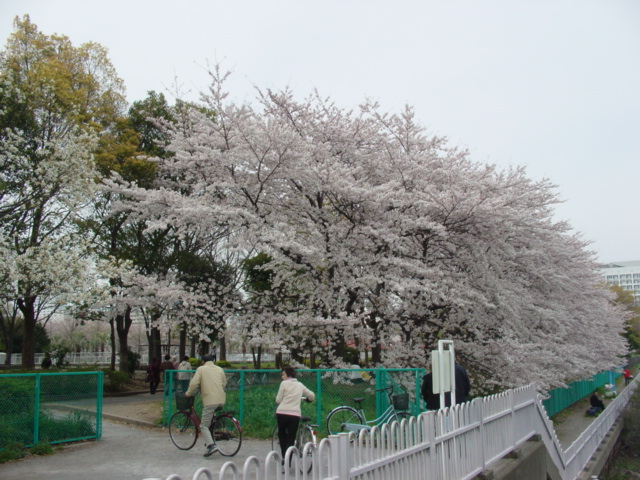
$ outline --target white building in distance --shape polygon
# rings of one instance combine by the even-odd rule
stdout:
[[[636,305],[640,305],[640,261],[627,261],[625,262],[614,262],[607,264],[601,265],[600,272],[608,284],[613,285],[618,285],[625,290],[632,292]]]

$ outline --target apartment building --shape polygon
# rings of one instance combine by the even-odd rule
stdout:
[[[618,285],[627,290],[633,293],[636,305],[640,305],[640,261],[627,261],[625,262],[614,262],[607,264],[601,265],[600,272],[609,285]]]

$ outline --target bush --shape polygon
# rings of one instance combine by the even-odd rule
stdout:
[[[231,368],[232,366],[231,362],[227,361],[220,360],[220,361],[215,362],[216,365],[222,368]]]
[[[111,393],[123,391],[125,386],[129,382],[130,374],[126,372],[120,371],[104,370],[106,380],[104,387],[104,391]]]
[[[139,353],[134,352],[128,347],[127,365],[127,369],[129,374],[133,374],[137,370],[140,368],[140,361],[141,357]]]
[[[36,455],[50,455],[54,453],[54,451],[51,445],[47,442],[40,442],[32,447],[30,450],[30,453]]]
[[[10,461],[17,460],[23,458],[27,455],[27,451],[22,443],[16,442],[12,442],[4,445],[4,449],[0,452],[0,463],[5,463]]]

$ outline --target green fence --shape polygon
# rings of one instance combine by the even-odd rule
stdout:
[[[323,369],[321,370],[298,370],[297,379],[316,394],[316,402],[302,404],[302,414],[313,418],[320,427],[320,433],[326,433],[326,419],[329,412],[334,408],[341,405],[355,406],[353,398],[364,398],[363,407],[368,419],[373,419],[380,415],[388,406],[388,398],[385,392],[376,392],[376,390],[392,385],[395,393],[408,393],[410,399],[408,411],[415,415],[424,411],[420,390],[424,369]],[[281,370],[226,370],[227,379],[227,394],[226,409],[234,410],[247,435],[260,438],[268,438],[275,423],[275,399],[281,380]],[[173,392],[184,390],[193,371],[167,370],[164,377],[163,425],[167,426],[171,416],[176,410]],[[196,410],[201,413],[201,405],[197,397],[196,402]]]
[[[591,379],[579,381],[569,384],[567,388],[557,388],[549,392],[549,398],[543,400],[543,404],[550,418],[551,417],[589,395],[598,388],[610,383],[614,383],[616,378],[620,376],[620,372],[606,371],[594,375]]]
[[[90,439],[101,439],[102,430],[103,372],[82,372],[73,373],[0,374],[0,450],[15,442],[28,447],[44,442],[52,444]]]

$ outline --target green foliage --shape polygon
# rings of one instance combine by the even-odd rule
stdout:
[[[108,370],[104,370],[105,376],[105,380],[104,391],[110,393],[119,392],[123,391],[125,387],[130,380],[131,376],[128,372],[118,371]]]
[[[39,443],[30,448],[30,453],[34,455],[39,455],[43,456],[46,455],[50,455],[54,453],[54,451],[51,445],[47,442],[39,442]]]
[[[263,292],[272,288],[273,271],[262,267],[272,261],[272,257],[265,253],[260,253],[252,258],[249,258],[242,261],[242,267],[245,273],[245,286],[249,291],[258,292]]]
[[[4,448],[0,452],[0,463],[5,463],[11,461],[17,460],[25,457],[28,453],[23,444],[16,442],[10,442],[1,447]]]
[[[127,368],[129,374],[133,374],[137,370],[139,369],[141,364],[140,359],[141,359],[141,355],[135,352],[134,352],[128,347]]]
[[[231,362],[222,360],[218,361],[216,361],[215,364],[220,367],[226,369],[231,368],[232,366]]]
[[[45,328],[40,324],[36,324],[34,332],[35,348],[37,352],[45,352],[50,349],[51,341]],[[21,321],[17,326],[17,327],[14,333],[12,352],[18,353],[22,351],[24,339],[24,326]]]
[[[96,433],[95,427],[92,421],[92,414],[87,415],[80,412],[72,412],[63,417],[58,417],[47,413],[43,413],[40,418],[40,437],[51,442],[72,439],[93,438]]]
[[[350,364],[359,364],[360,358],[360,353],[358,349],[350,347],[345,347],[345,351],[344,358],[345,362],[346,362]]]
[[[193,369],[195,369],[200,366],[200,361],[196,358],[191,357],[189,360],[188,360],[191,365]]]
[[[71,352],[68,347],[61,345],[53,345],[50,353],[54,364],[57,368],[62,368],[69,364],[66,359],[66,355]]]

